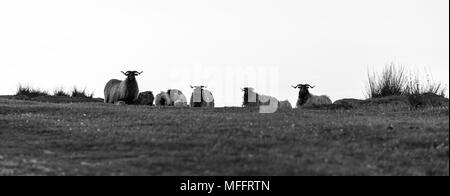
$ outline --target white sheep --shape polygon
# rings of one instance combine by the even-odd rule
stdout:
[[[169,106],[171,102],[171,100],[168,93],[163,91],[160,92],[160,93],[156,95],[155,101],[155,105],[158,106]]]
[[[182,91],[175,89],[169,89],[167,92],[168,95],[170,99],[170,101],[169,105],[172,106],[179,107],[183,107],[187,106],[187,101],[186,97],[182,92]]]
[[[130,71],[125,72],[121,71],[127,78],[123,81],[122,81],[115,79],[110,80],[106,85],[104,91],[105,101],[104,99],[105,103],[110,103],[115,104],[119,102],[119,101],[123,102],[127,104],[133,104],[137,101],[139,93],[139,89],[138,84],[136,80],[136,76],[137,76],[143,73],[144,72]]]
[[[279,104],[279,101],[274,97],[266,95],[262,95],[255,92],[254,89],[255,88],[246,87],[242,89],[240,89],[244,92],[243,103],[243,107],[256,107],[262,105],[269,105],[269,100],[277,102],[276,104]]]
[[[190,103],[191,107],[214,107],[215,103],[214,102],[214,98],[212,93],[204,88],[208,88],[205,86],[191,86],[194,90],[191,96]]]
[[[282,109],[284,109],[288,108],[288,104],[289,104],[290,105],[289,101],[288,103],[283,102],[282,105],[275,97],[264,95],[259,94],[255,92],[253,88],[246,87],[242,89],[240,89],[244,92],[243,103],[243,107],[259,107],[259,112],[262,113],[273,113],[277,111],[280,107],[281,105]]]
[[[299,108],[307,106],[315,106],[328,105],[332,104],[332,102],[330,98],[328,96],[324,95],[318,96],[314,95],[309,92],[309,88],[313,88],[316,86],[312,86],[308,84],[299,84],[296,86],[291,86],[295,89],[298,88],[300,89],[298,99],[296,106]]]
[[[245,107],[256,107],[260,105],[261,104],[259,98],[259,94],[254,91],[254,88],[244,87],[246,88],[241,89],[244,93],[243,99],[243,103],[242,106]]]

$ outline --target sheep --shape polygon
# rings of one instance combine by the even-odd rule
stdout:
[[[137,102],[139,105],[146,105],[153,106],[153,102],[155,98],[152,91],[145,91],[147,92],[143,92],[139,93],[138,99]]]
[[[169,105],[172,106],[179,107],[183,107],[187,106],[187,100],[185,96],[182,92],[182,91],[175,89],[169,89],[167,92],[168,96],[169,94],[170,101]]]
[[[105,102],[106,103],[110,103],[115,104],[120,101],[124,102],[126,104],[133,104],[137,101],[139,93],[139,91],[138,84],[136,80],[136,76],[137,76],[143,73],[144,72],[130,71],[125,72],[121,71],[127,78],[123,81],[122,81],[115,79],[110,80],[106,85],[104,90]]]
[[[168,93],[163,91],[160,92],[160,93],[156,95],[155,104],[155,105],[160,106],[169,106],[171,102],[171,100]]]
[[[214,104],[214,99],[213,95],[210,91],[203,89],[208,87],[204,86],[192,86],[191,84],[191,88],[195,89],[194,90],[191,96],[190,103],[191,107],[214,107],[215,103]]]
[[[299,84],[296,86],[291,86],[295,89],[298,88],[300,89],[298,99],[296,106],[299,108],[307,106],[315,106],[328,105],[332,104],[332,103],[331,99],[327,96],[325,95],[317,96],[313,95],[309,92],[309,88],[313,88],[316,86],[312,86],[308,84]]]
[[[243,107],[257,107],[261,105],[269,105],[269,100],[276,101],[277,103],[277,105],[279,101],[275,98],[270,96],[264,95],[259,94],[254,91],[254,88],[246,87],[242,89],[240,89],[244,92],[243,103]]]
[[[280,106],[284,109],[289,108],[290,103],[288,102],[283,101],[283,103],[280,103],[275,97],[264,95],[259,94],[255,92],[253,88],[246,87],[242,89],[240,89],[244,92],[244,96],[243,107],[259,107],[259,112],[262,113],[273,113],[277,111]]]
[[[285,101],[280,101],[278,104],[278,108],[281,110],[291,110],[293,109],[292,104],[287,100],[283,100]]]
[[[256,107],[260,105],[259,96],[260,95],[254,92],[254,88],[244,87],[246,88],[241,89],[244,93],[243,102],[242,106],[245,107]]]

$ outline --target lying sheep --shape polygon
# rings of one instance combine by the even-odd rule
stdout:
[[[181,107],[186,107],[187,105],[187,100],[185,96],[182,92],[182,91],[175,89],[169,89],[167,92],[168,95],[170,99],[170,103],[169,104],[170,106]]]
[[[133,104],[137,101],[139,93],[139,91],[138,84],[136,80],[136,76],[137,76],[143,73],[144,72],[130,71],[125,72],[121,71],[127,78],[123,81],[122,81],[115,79],[110,80],[106,85],[104,90],[105,102],[106,103],[110,103],[115,104],[120,101],[125,103],[126,104]]]
[[[279,109],[288,110],[289,108],[292,109],[292,107],[289,101],[285,101],[281,102],[276,99],[275,97],[264,95],[259,94],[255,92],[253,88],[246,87],[242,89],[240,89],[244,92],[243,101],[243,107],[258,107],[260,113],[273,113],[277,111]]]
[[[308,84],[299,84],[296,86],[292,86],[294,89],[299,88],[300,90],[297,103],[296,105],[298,109],[299,108],[307,106],[315,106],[328,105],[332,104],[332,103],[331,99],[327,96],[326,95],[318,96],[313,95],[309,92],[309,88],[313,88],[315,87]]]
[[[276,101],[278,105],[279,104],[277,99],[271,96],[263,95],[259,94],[254,91],[254,88],[246,87],[242,89],[240,89],[244,92],[243,101],[243,107],[257,107],[261,105],[269,105],[269,100]]]
[[[137,102],[139,105],[146,105],[153,106],[153,103],[155,98],[152,91],[145,91],[147,92],[143,92],[139,93],[138,99]]]
[[[243,103],[242,106],[245,107],[256,107],[260,105],[259,94],[254,91],[254,88],[244,87],[246,88],[241,89],[244,93],[243,99]]]
[[[155,104],[157,106],[169,106],[171,102],[171,100],[168,93],[163,91],[160,92],[160,93],[156,95]]]
[[[213,95],[210,91],[203,89],[208,87],[204,86],[191,86],[194,90],[191,96],[190,103],[191,107],[214,107],[215,103],[214,104],[214,99]]]
[[[280,101],[278,107],[279,110],[292,110],[293,108],[291,103],[287,100],[283,101]]]

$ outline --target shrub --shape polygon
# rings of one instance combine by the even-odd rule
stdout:
[[[404,67],[400,66],[398,67],[393,63],[389,64],[391,65],[386,66],[384,70],[379,74],[375,72],[368,74],[368,90],[367,95],[368,93],[369,98],[378,98],[390,96],[394,96],[403,95],[405,91],[407,80]]]
[[[445,97],[447,89],[442,83],[434,81],[428,74],[426,78],[426,82],[422,82],[419,74],[412,74],[406,71],[404,67],[392,63],[385,67],[381,74],[374,72],[368,74],[368,83],[367,94],[369,98],[379,98],[391,96],[398,96],[403,95],[407,96],[412,95],[431,94],[440,96]]]
[[[29,86],[25,86],[19,85],[18,89],[16,93],[16,96],[24,96],[32,98],[35,97],[45,96],[49,96],[48,92],[39,89],[35,89]]]
[[[66,92],[65,92],[63,88],[58,88],[54,90],[53,95],[56,96],[65,97],[69,97],[70,95]]]
[[[416,108],[430,106],[448,106],[448,99],[445,98],[447,89],[447,87],[441,83],[434,81],[428,74],[426,78],[426,82],[422,82],[421,78],[419,74],[412,74],[405,71],[404,67],[397,66],[393,63],[387,67],[379,74],[374,72],[368,74],[368,83],[367,94],[369,98],[380,98],[394,96],[402,96],[407,97],[411,107]]]
[[[93,98],[94,94],[93,96],[93,93],[88,93],[87,94],[86,89],[81,90],[76,87],[74,87],[74,89],[72,91],[71,95],[72,97],[87,98]]]

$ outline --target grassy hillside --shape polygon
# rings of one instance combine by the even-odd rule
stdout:
[[[259,114],[252,109],[232,108],[200,109],[196,108],[159,108],[140,106],[119,106],[100,103],[47,103],[0,98],[0,175],[449,175],[449,109],[431,109],[411,111],[383,110],[339,110],[314,109],[289,111],[272,114]]]

